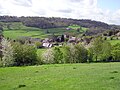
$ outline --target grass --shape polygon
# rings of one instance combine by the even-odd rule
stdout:
[[[58,64],[52,65],[46,65],[36,66],[20,67],[16,67],[0,68],[0,90],[120,90],[120,63],[92,63],[90,64],[62,64],[56,65]]]
[[[44,38],[48,36],[48,35],[44,33],[44,30],[37,28],[24,26],[21,22],[14,22],[6,23],[0,22],[1,25],[2,23],[4,30],[4,32],[3,33],[5,37],[8,37],[12,39],[16,39],[20,37],[27,37],[40,38]],[[10,25],[10,28],[7,28],[7,25]]]
[[[31,29],[17,30],[5,30],[3,33],[5,37],[10,37],[8,38],[16,39],[23,36],[37,38],[45,38],[53,34],[54,33],[56,35],[61,35],[65,33],[66,32],[72,33],[76,33],[78,32],[74,30],[66,31],[65,29],[61,28],[55,28],[51,29],[48,29],[49,33],[44,33],[47,31],[43,29],[36,29],[38,30],[35,29],[31,30],[33,29],[29,30]]]
[[[84,28],[78,25],[72,25],[67,27],[70,28],[74,30],[74,31],[78,29],[79,28],[81,28],[80,32],[82,33],[86,31],[87,29],[88,28]]]
[[[109,40],[107,41],[111,43],[111,45],[116,45],[114,44],[120,43],[120,40]]]
[[[49,33],[53,34],[53,33],[57,35],[60,35],[66,33],[66,32],[71,33],[77,33],[77,31],[75,30],[67,30],[64,28],[54,28],[50,29],[46,29],[50,32]]]
[[[24,30],[7,30],[3,32],[4,36],[7,37],[14,39],[16,39],[23,36],[28,37],[39,38],[43,38],[47,36],[48,35],[45,35],[42,31],[38,30],[40,31],[36,30],[32,30],[34,31],[30,30],[31,31]]]
[[[61,35],[67,32],[67,33],[76,34],[74,35],[78,34],[77,35],[82,33],[88,29],[82,27],[81,31],[80,32],[79,34],[76,29],[75,31],[75,29],[76,28],[77,28],[81,27],[77,25],[70,26],[68,27],[74,28],[73,30],[66,30],[66,28],[56,28],[42,29],[31,27],[24,26],[21,22],[17,22],[7,23],[0,22],[1,25],[3,25],[4,31],[3,33],[5,37],[10,37],[8,38],[16,39],[23,36],[26,37],[41,38],[45,38],[50,36],[54,34],[55,35]],[[7,27],[9,24],[9,28]],[[50,33],[45,33],[48,32]]]
[[[77,29],[81,27],[78,25],[71,25],[69,26],[68,27],[68,28],[75,29]]]
[[[3,34],[4,34],[5,37],[10,37],[8,38],[16,39],[23,36],[27,37],[40,38],[45,38],[51,36],[49,35],[53,35],[54,32],[54,35],[61,35],[65,33],[66,32],[74,34],[72,33],[76,34],[80,34],[75,30],[67,30],[64,28],[58,28],[46,29],[42,29],[32,28],[28,27],[30,28],[27,27],[26,29],[11,30],[4,30]],[[49,33],[46,33],[47,30]]]

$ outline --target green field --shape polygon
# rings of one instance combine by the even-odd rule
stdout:
[[[38,30],[40,31],[36,30],[31,31],[23,30],[7,30],[3,32],[4,36],[7,37],[14,39],[21,37],[27,37],[40,38],[45,38],[47,35],[44,34],[43,31]]]
[[[31,29],[16,30],[5,30],[3,33],[5,37],[8,37],[14,39],[24,36],[27,37],[40,38],[44,38],[50,36],[48,35],[53,35],[54,32],[54,35],[61,35],[65,33],[66,32],[74,34],[72,33],[77,34],[79,33],[75,30],[70,30],[68,31],[64,28],[59,28],[45,29],[35,29],[29,28]],[[49,33],[46,33],[47,30]]]
[[[45,33],[44,30],[37,28],[24,26],[23,24],[19,22],[5,23],[0,22],[1,25],[2,23],[4,30],[3,35],[6,37],[13,38],[11,39],[16,39],[20,37],[27,37],[40,38],[44,38],[48,36],[45,34],[43,33]],[[11,25],[10,26],[8,29],[7,25]]]
[[[118,43],[120,44],[120,40],[109,40],[107,41],[111,43],[111,45],[114,45]]]
[[[67,33],[71,33],[76,35],[77,33],[77,35],[82,33],[88,29],[82,27],[82,30],[81,28],[80,33],[76,32],[78,31],[74,29],[77,28],[81,27],[77,25],[73,26],[67,26],[73,28],[73,30],[66,30],[66,27],[62,28],[55,28],[43,29],[31,27],[24,26],[22,23],[18,22],[6,23],[0,22],[0,24],[2,24],[4,31],[3,33],[5,37],[10,37],[8,38],[16,39],[20,37],[27,37],[40,38],[44,38],[49,37],[49,36],[54,34],[55,35],[61,35],[67,32]],[[8,27],[9,24],[9,29]]]
[[[120,90],[120,63],[92,63],[90,64],[70,64],[48,65],[21,67],[16,67],[0,68],[0,90]]]
[[[75,29],[77,29],[81,27],[78,25],[71,25],[69,26],[68,27],[68,28]]]
[[[88,28],[84,28],[78,25],[71,25],[67,27],[70,28],[73,30],[78,30],[76,29],[81,28],[80,33],[81,31],[81,33],[86,31],[87,29]]]

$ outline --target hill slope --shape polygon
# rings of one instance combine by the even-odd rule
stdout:
[[[71,19],[63,18],[47,17],[49,18],[45,17],[23,17],[7,16],[0,16],[0,22],[3,22],[1,23],[0,23],[0,27],[3,27],[4,29],[4,25],[2,23],[6,24],[7,23],[8,23],[7,26],[7,28],[11,29],[11,22],[14,23],[12,22],[18,23],[22,23],[18,25],[16,25],[18,30],[21,27],[25,28],[22,25],[22,24],[27,27],[33,27],[43,29],[58,28],[64,28],[74,24],[82,27],[89,28],[87,32],[86,31],[86,35],[94,35],[105,32],[105,31],[114,30],[120,30],[120,26],[113,25],[109,25],[103,22],[96,21],[92,20],[84,19]]]
[[[62,28],[53,28],[43,29],[34,27],[30,27],[26,26],[21,22],[0,22],[0,23],[3,27],[3,31],[4,29],[3,33],[5,37],[7,37],[15,39],[21,37],[26,37],[41,38],[45,38],[50,36],[54,34],[55,35],[61,35],[65,33],[78,34],[80,34],[86,31],[87,29],[83,27],[82,26],[79,33],[77,30],[77,28],[80,28],[80,26],[77,26],[77,27],[70,30],[66,30],[67,27],[62,27],[64,28],[60,27]],[[68,27],[73,27],[71,26],[73,25],[69,26]]]

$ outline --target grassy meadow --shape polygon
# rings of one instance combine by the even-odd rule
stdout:
[[[120,40],[109,40],[107,41],[111,43],[111,45],[116,45],[114,44],[120,43]]]
[[[47,30],[45,29],[41,29],[33,30],[35,29],[31,30],[5,30],[3,33],[5,37],[10,37],[8,38],[16,39],[23,36],[23,37],[27,37],[38,38],[44,38],[48,37],[48,36],[53,34],[54,33],[56,35],[61,35],[65,32],[73,33],[77,33],[78,32],[74,30],[66,31],[65,29],[61,28],[55,28],[51,29],[48,29],[48,32],[50,33],[46,33]]]
[[[16,39],[20,37],[27,37],[40,38],[44,38],[48,35],[46,35],[41,31],[40,31],[36,30],[38,31],[34,30],[30,31],[24,30],[7,30],[3,32],[4,36],[7,37],[14,39]]]
[[[62,64],[46,65],[36,66],[20,67],[16,67],[0,68],[0,90],[120,90],[120,63],[93,63],[89,64],[85,63],[87,64]]]
[[[11,30],[5,30],[3,33],[5,37],[8,37],[14,39],[18,38],[24,36],[22,37],[26,37],[41,38],[45,38],[50,36],[48,35],[54,35],[52,34],[57,35],[61,35],[65,33],[77,34],[81,34],[79,33],[75,30],[67,30],[64,28],[59,28],[45,29],[36,29],[32,28],[34,29],[31,28],[29,29],[25,29]],[[83,28],[81,32],[85,31],[87,29]],[[49,31],[48,32],[48,33],[45,32]]]

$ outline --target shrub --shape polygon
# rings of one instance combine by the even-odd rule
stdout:
[[[104,42],[101,37],[98,37],[94,39],[92,43],[91,41],[91,46],[94,56],[95,60],[97,61],[100,56],[102,52],[103,46],[103,42]]]
[[[13,45],[14,49],[14,51],[15,65],[21,66],[22,65],[32,65],[36,64],[37,58],[36,50],[37,51],[35,48],[36,47],[25,45],[26,44],[23,45],[17,42],[18,43],[14,43]]]
[[[120,50],[113,50],[112,52],[112,56],[115,62],[116,61],[120,61]]]
[[[64,63],[70,63],[71,59],[70,61],[71,58],[69,57],[71,57],[70,52],[70,47],[65,45],[63,47],[64,52],[63,53],[63,59]]]
[[[79,44],[76,45],[72,45],[66,46],[64,48],[64,59],[66,63],[82,63],[87,62],[88,57],[88,53],[86,49],[84,48],[85,47]]]
[[[92,48],[89,48],[88,51],[88,62],[92,62],[93,60],[93,52]]]
[[[63,59],[65,63],[76,63],[77,62],[76,58],[75,54],[76,56],[76,50],[73,44],[71,44],[67,46],[66,45],[62,48],[64,49],[63,55]]]
[[[37,59],[36,64],[39,65],[43,64],[43,62],[41,58],[41,55],[37,55]]]
[[[106,41],[107,42],[103,42],[102,47],[102,51],[100,57],[101,60],[104,61],[109,61],[109,57],[111,57],[111,44],[110,43]]]
[[[116,61],[120,61],[120,44],[118,43],[112,46],[112,56],[115,62]]]
[[[77,62],[82,63],[87,62],[88,56],[88,52],[86,48],[80,44],[79,44],[75,45],[75,47],[76,50],[74,51],[76,51],[75,55]]]
[[[41,48],[42,47],[42,43],[37,41],[36,43],[35,41],[35,45],[37,48]]]
[[[48,64],[56,63],[54,61],[54,53],[52,49],[49,49],[47,50],[43,53],[41,57],[43,62],[43,63]]]
[[[20,37],[16,40],[22,44],[25,44],[27,40],[25,37]]]
[[[77,61],[77,54],[76,50],[75,45],[71,44],[69,47],[70,51],[69,54],[70,52],[70,60],[69,58],[70,62],[71,63],[76,63]]]
[[[59,47],[55,47],[53,50],[54,54],[54,59],[55,63],[63,63],[63,54]]]

